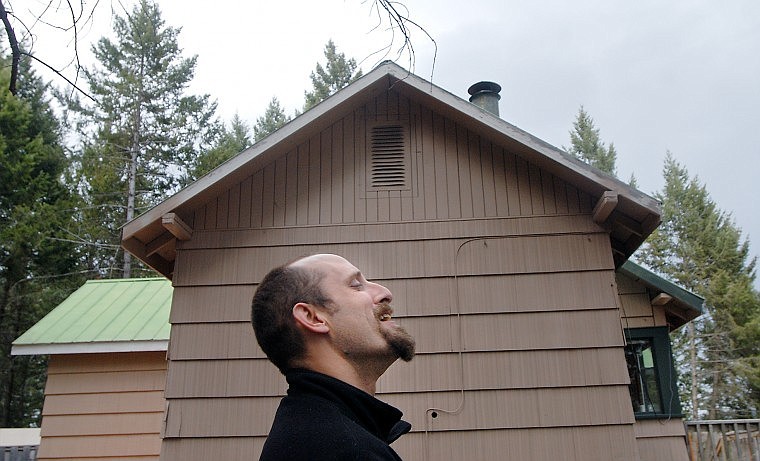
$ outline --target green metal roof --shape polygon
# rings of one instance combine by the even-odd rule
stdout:
[[[170,281],[163,278],[142,279],[116,279],[88,281],[14,342],[12,354],[21,355],[96,352],[119,352],[149,350],[167,350],[170,328],[168,321],[173,291]]]
[[[684,323],[698,317],[704,313],[704,298],[690,292],[663,278],[643,267],[628,260],[618,269],[620,272],[652,289],[665,293],[671,296],[679,309],[678,315]],[[669,306],[665,306],[667,310]]]

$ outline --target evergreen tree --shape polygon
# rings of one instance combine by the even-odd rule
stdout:
[[[665,185],[663,191],[654,196],[663,203],[663,223],[649,238],[640,254],[645,264],[681,286],[704,297],[707,308],[707,314],[690,324],[686,332],[676,339],[676,355],[680,362],[680,371],[684,373],[681,392],[684,402],[694,418],[707,415],[710,419],[750,416],[760,408],[760,327],[760,297],[752,287],[755,279],[755,258],[749,258],[749,242],[741,237],[741,232],[735,225],[729,215],[720,210],[698,179],[689,177],[688,171],[667,154],[664,171]]]
[[[263,116],[258,118],[257,119],[253,129],[254,133],[254,142],[258,142],[270,134],[274,132],[290,121],[290,118],[286,115],[277,98],[273,97],[268,106]],[[314,74],[312,72],[312,79]]]
[[[78,162],[81,186],[89,203],[90,216],[84,216],[91,225],[81,230],[98,251],[93,256],[93,266],[101,269],[114,266],[121,255],[124,277],[131,276],[131,257],[118,250],[120,226],[176,190],[187,173],[186,168],[200,152],[207,150],[218,134],[219,126],[214,117],[216,106],[207,96],[186,95],[187,87],[193,76],[197,57],[183,58],[177,40],[179,29],[166,26],[157,5],[146,0],[141,0],[127,16],[114,18],[114,39],[103,38],[92,48],[99,65],[84,72],[91,92],[98,103],[87,107],[75,101],[69,106],[83,116],[80,129],[85,135]]]
[[[357,71],[357,65],[355,59],[346,59],[344,53],[338,53],[332,40],[329,40],[325,47],[324,54],[327,62],[324,68],[318,62],[315,69],[310,76],[313,86],[312,91],[305,92],[305,99],[304,112],[344,87],[356,80],[362,75],[361,70]]]
[[[628,182],[628,185],[634,188],[638,189],[638,182],[634,174],[632,172]]]
[[[574,129],[570,132],[571,142],[571,148],[564,148],[567,152],[579,159],[597,168],[616,177],[616,159],[617,155],[613,144],[611,142],[608,148],[601,140],[599,134],[599,130],[595,126],[592,117],[581,106],[574,124]]]
[[[188,175],[184,181],[185,185],[203,176],[227,160],[241,152],[252,145],[250,138],[248,126],[236,114],[231,121],[229,129],[224,128],[223,131],[216,141],[213,147],[198,157],[189,168]]]
[[[0,427],[26,427],[39,424],[47,363],[43,357],[10,357],[11,343],[69,294],[80,282],[77,272],[79,255],[65,230],[70,226],[75,200],[62,180],[67,162],[61,142],[61,132],[46,95],[46,86],[31,70],[26,60],[19,62],[19,83],[17,96],[13,96],[8,89],[10,71],[4,56],[0,64]]]

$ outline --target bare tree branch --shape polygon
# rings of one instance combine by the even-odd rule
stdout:
[[[78,26],[77,28],[78,21],[81,17],[81,10],[80,13],[80,17],[76,19],[75,13],[70,1],[67,0],[67,5],[69,6],[69,10],[71,14],[72,23],[72,27],[74,35],[74,53],[76,61],[77,77],[78,75],[78,71],[81,67],[81,63],[79,58],[78,45]],[[80,2],[81,8],[84,9],[84,4]]]
[[[35,12],[30,8],[25,9],[26,16],[33,17],[32,26],[28,27],[18,13],[13,11],[9,0],[1,0],[0,5],[0,15],[7,33],[7,38],[11,51],[12,76],[8,86],[14,95],[18,86],[19,70],[19,63],[22,56],[28,56],[46,67],[65,80],[72,89],[81,93],[94,101],[94,98],[81,89],[74,83],[78,80],[82,66],[79,50],[80,31],[83,26],[92,23],[96,9],[100,4],[100,0],[95,0],[88,5],[86,0],[56,0],[49,0],[40,4],[41,10]],[[43,59],[37,56],[33,51],[36,39],[33,28],[38,25],[43,25],[47,27],[71,34],[70,44],[73,48],[73,55],[70,61],[59,70],[55,68]],[[73,64],[75,76],[73,80],[63,76],[62,71]],[[63,12],[66,16],[61,25],[59,20],[48,20],[47,16],[54,16]],[[25,33],[18,37],[14,30],[14,24],[24,29]]]
[[[9,90],[11,94],[16,95],[17,90],[16,85],[18,77],[18,70],[21,53],[19,45],[13,28],[8,18],[8,14],[2,0],[0,0],[0,18],[4,24],[12,54],[11,63],[11,74],[9,86]]]
[[[412,29],[416,29],[424,33],[434,46],[434,53],[431,74],[431,81],[434,71],[438,48],[436,41],[427,31],[424,27],[411,19],[408,8],[402,2],[391,0],[372,0],[370,9],[371,13],[377,16],[378,24],[371,30],[375,30],[387,22],[391,37],[389,44],[385,47],[371,54],[371,56],[381,53],[384,53],[381,61],[388,57],[392,51],[397,38],[395,33],[399,32],[401,36],[401,44],[395,52],[395,59],[399,59],[407,52],[409,56],[408,67],[410,71],[413,71],[416,63],[416,52],[411,37]]]
[[[66,77],[60,72],[45,62],[37,58],[31,54],[25,52],[21,52],[21,54],[27,56],[45,66],[67,82],[71,86],[85,96],[94,102],[97,103],[96,99],[85,91],[80,88],[73,82]]]

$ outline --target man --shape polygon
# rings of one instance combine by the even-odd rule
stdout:
[[[263,351],[285,376],[289,385],[288,394],[281,402],[261,456],[260,460],[401,460],[389,444],[411,429],[411,425],[401,420],[402,412],[375,398],[376,381],[396,359],[411,360],[414,355],[415,340],[392,320],[391,293],[386,287],[366,280],[360,271],[344,258],[330,254],[316,254],[271,270],[260,283],[252,301],[252,322],[257,339]]]

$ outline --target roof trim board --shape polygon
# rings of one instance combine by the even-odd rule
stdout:
[[[168,340],[153,340],[151,341],[129,341],[107,342],[45,344],[13,344],[11,354],[16,356],[29,355],[80,354],[95,353],[143,352],[168,351]]]

